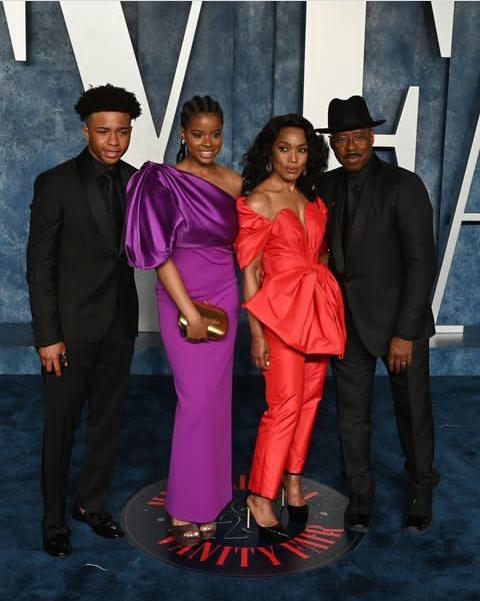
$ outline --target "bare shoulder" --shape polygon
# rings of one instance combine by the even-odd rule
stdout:
[[[260,189],[256,187],[246,198],[246,202],[250,209],[258,213],[267,219],[271,219],[272,208],[271,203],[271,198],[267,193]]]
[[[224,184],[223,186],[233,197],[237,197],[241,194],[242,190],[242,180],[241,175],[237,172],[222,165],[217,164],[218,172],[219,176]]]

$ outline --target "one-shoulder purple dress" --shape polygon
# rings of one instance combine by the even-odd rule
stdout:
[[[231,400],[234,344],[239,306],[232,245],[237,233],[237,218],[234,198],[216,186],[199,177],[169,165],[147,162],[130,180],[127,187],[126,251],[130,265],[143,269],[153,269],[171,257],[179,271],[189,294],[193,300],[204,301],[221,307],[227,312],[229,320],[228,334],[223,340],[192,344],[182,337],[178,325],[178,309],[161,283],[157,280],[156,293],[161,334],[172,369],[178,401],[175,419],[168,482],[166,507],[169,514],[177,519],[201,523],[213,521],[232,497],[231,442]]]

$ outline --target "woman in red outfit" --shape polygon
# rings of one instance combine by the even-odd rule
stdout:
[[[283,539],[286,533],[275,514],[272,503],[282,484],[286,492],[290,519],[303,523],[308,519],[308,508],[301,491],[300,476],[305,462],[318,405],[322,395],[326,373],[328,354],[343,355],[345,341],[345,328],[342,296],[337,283],[326,265],[324,239],[328,210],[315,192],[318,179],[326,167],[328,151],[322,137],[316,135],[311,124],[299,115],[290,114],[273,118],[259,134],[245,157],[245,166],[243,171],[245,196],[238,198],[239,234],[235,245],[239,264],[243,272],[244,293],[252,337],[251,352],[254,364],[262,370],[266,381],[266,402],[268,407],[260,422],[249,483],[250,494],[247,498],[248,517],[252,513],[262,535],[274,540]]]

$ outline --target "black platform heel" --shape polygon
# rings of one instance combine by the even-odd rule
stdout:
[[[290,537],[283,525],[279,522],[271,526],[262,526],[258,524],[248,504],[247,500],[245,500],[246,508],[247,508],[246,525],[247,530],[250,530],[252,520],[256,524],[259,535],[265,541],[273,543],[287,541]]]
[[[281,488],[281,507],[283,508],[287,507],[287,509],[290,521],[300,525],[304,525],[308,522],[309,512],[309,508],[308,504],[300,506],[294,506],[286,503],[286,491],[284,486],[282,483]]]

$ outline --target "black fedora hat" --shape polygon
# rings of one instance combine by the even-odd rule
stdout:
[[[314,130],[319,133],[334,133],[376,126],[385,123],[385,119],[375,120],[372,119],[363,96],[355,95],[346,100],[335,98],[329,103],[328,114],[328,127]]]

